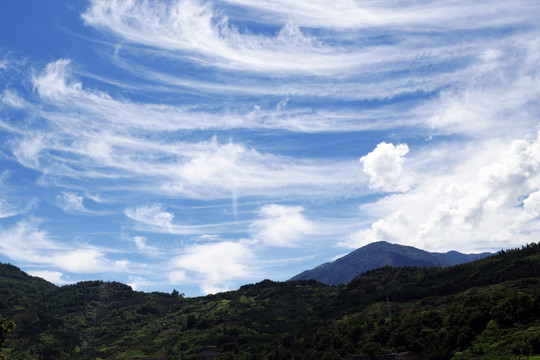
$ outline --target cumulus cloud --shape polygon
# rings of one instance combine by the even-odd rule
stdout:
[[[183,253],[172,260],[173,265],[176,269],[170,272],[169,279],[173,282],[182,283],[188,279],[199,282],[201,290],[205,293],[213,293],[228,290],[227,285],[229,281],[242,278],[243,280],[252,276],[249,269],[249,264],[254,261],[254,255],[248,247],[240,243],[228,241],[221,241],[223,242],[189,246]]]
[[[363,171],[369,178],[370,187],[374,189],[389,192],[402,191],[406,191],[410,189],[412,185],[412,179],[404,172],[403,164],[405,160],[404,156],[410,151],[406,144],[401,144],[395,145],[382,142],[370,153],[360,158],[360,161],[363,165]]]
[[[314,233],[316,225],[303,215],[304,208],[300,206],[286,206],[274,204],[270,204],[260,208],[258,213],[259,219],[252,222],[250,227],[255,240],[260,241],[267,245],[285,247],[293,247],[297,246],[299,242],[307,236]]]
[[[474,177],[467,181],[460,181],[459,172],[450,175],[444,174],[427,179],[416,188],[408,193],[385,198],[374,204],[364,206],[365,211],[383,215],[380,219],[375,220],[370,227],[353,234],[342,244],[355,247],[374,241],[383,240],[408,244],[427,249],[448,250],[455,248],[474,250],[481,250],[497,248],[506,248],[533,241],[531,235],[540,230],[537,220],[538,214],[538,192],[540,188],[540,134],[535,138],[528,138],[516,140],[509,144],[506,151],[501,152],[497,160],[479,167]],[[473,164],[483,157],[479,154],[468,160]]]

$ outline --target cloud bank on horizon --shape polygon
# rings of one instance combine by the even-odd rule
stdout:
[[[224,1],[176,0],[172,1],[106,0],[44,2],[27,0],[0,3],[0,259],[58,284],[98,278],[125,282],[140,290],[180,291],[192,295],[222,291],[267,278],[281,281],[367,243],[382,240],[437,251],[495,251],[537,241],[540,233],[540,4],[536,1],[377,2],[359,1]]]

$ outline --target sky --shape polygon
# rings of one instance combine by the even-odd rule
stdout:
[[[178,291],[192,297],[229,290],[265,279],[282,281],[374,241],[382,240],[432,251],[492,252],[540,241],[540,1],[478,0],[419,1],[303,0],[166,0],[21,0],[0,2],[0,260],[60,285],[87,280],[121,281],[140,291]]]

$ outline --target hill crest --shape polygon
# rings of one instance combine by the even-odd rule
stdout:
[[[375,269],[387,265],[398,267],[408,266],[421,267],[446,267],[456,265],[483,258],[492,254],[491,253],[465,254],[455,251],[451,251],[444,253],[430,252],[410,246],[395,244],[383,241],[371,243],[352,252],[332,262],[322,264],[310,270],[307,270],[291,278],[290,280],[304,280],[313,279],[329,285],[347,284],[357,276],[369,270]]]

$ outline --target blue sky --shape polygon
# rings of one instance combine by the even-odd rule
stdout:
[[[335,1],[231,0],[225,1],[23,0],[0,2],[0,259],[60,285],[89,279],[120,280],[138,290],[170,292],[174,288],[190,296],[223,291],[265,279],[283,280],[373,241],[383,240],[433,251],[495,251],[537,241],[540,230],[540,4],[536,1]]]

